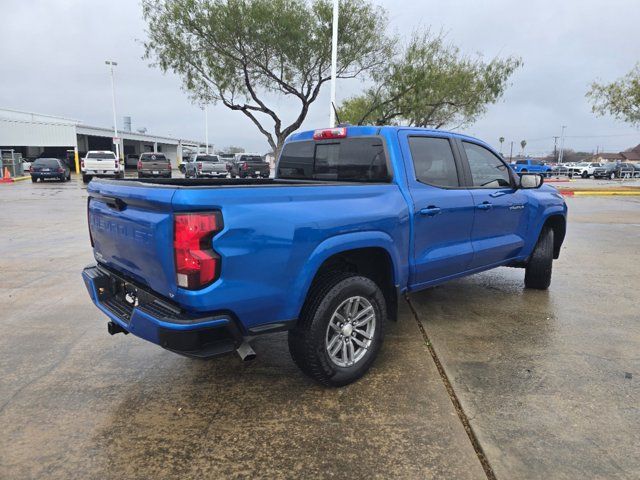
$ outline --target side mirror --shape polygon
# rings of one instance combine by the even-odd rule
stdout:
[[[525,189],[536,189],[541,187],[544,181],[544,179],[542,175],[530,173],[524,173],[520,175],[520,180],[519,184],[520,188]]]

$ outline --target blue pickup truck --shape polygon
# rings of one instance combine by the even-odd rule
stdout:
[[[553,168],[550,166],[539,160],[529,159],[524,159],[522,160],[517,160],[515,163],[511,164],[512,167],[518,174],[523,173],[537,173],[546,176],[550,177],[553,172]]]
[[[339,386],[355,381],[367,371],[381,347],[387,320],[394,320],[401,295],[430,287],[456,278],[500,266],[524,267],[524,287],[546,289],[550,284],[553,259],[557,258],[565,236],[567,208],[561,195],[537,174],[516,175],[494,150],[478,139],[444,131],[397,127],[344,127],[297,133],[288,138],[279,157],[275,179],[185,179],[93,180],[88,187],[88,223],[96,264],[83,269],[83,277],[93,302],[108,318],[109,333],[130,333],[183,355],[205,358],[236,351],[245,359],[255,355],[247,340],[256,335],[287,330],[290,354],[302,371],[324,385]]]

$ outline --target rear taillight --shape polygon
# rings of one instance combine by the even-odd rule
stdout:
[[[244,170],[248,170],[248,164],[245,162],[244,162],[241,167],[243,171]]]
[[[197,162],[197,167],[198,171],[201,171],[202,169],[202,162]]]
[[[331,139],[344,138],[347,136],[347,129],[344,127],[338,127],[340,128],[320,129],[314,131],[313,138],[315,140]]]
[[[174,219],[174,246],[177,283],[179,287],[189,289],[199,289],[213,282],[219,277],[220,269],[220,258],[212,248],[212,240],[215,234],[222,230],[223,225],[221,212],[175,214]]]
[[[58,173],[63,173],[64,171],[65,170],[61,167],[60,166],[57,170]]]
[[[142,164],[141,160],[138,160],[137,165],[137,169],[140,170],[142,169]]]
[[[81,169],[84,169],[85,167],[84,159],[82,159],[81,162]]]

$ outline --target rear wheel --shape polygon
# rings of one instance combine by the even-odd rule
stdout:
[[[82,176],[82,180],[85,184],[90,182],[93,176],[84,174]]]
[[[537,243],[526,267],[525,274],[525,288],[545,290],[549,287],[551,281],[553,257],[554,231],[550,228],[544,226]]]
[[[386,317],[386,306],[384,296],[376,284],[370,279],[354,273],[330,273],[314,283],[303,309],[297,326],[289,332],[288,340],[290,353],[294,361],[303,372],[321,384],[338,387],[354,382],[365,374],[375,359],[383,342]]]
[[[581,175],[582,178],[585,179],[589,177],[589,175],[587,171],[583,171]]]

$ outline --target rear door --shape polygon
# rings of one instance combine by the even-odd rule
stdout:
[[[521,190],[515,188],[515,179],[504,161],[484,146],[467,140],[462,141],[458,140],[458,145],[465,162],[465,182],[472,195],[475,211],[472,233],[472,239],[474,254],[471,268],[479,268],[493,265],[518,256],[523,248],[527,232],[527,215],[530,208],[527,195]]]
[[[427,135],[423,130],[405,130],[398,132],[407,175],[407,180],[413,206],[413,266],[410,277],[410,287],[419,288],[443,279],[463,273],[468,269],[473,257],[473,251],[471,243],[471,232],[474,215],[473,199],[470,193],[463,185],[463,174],[460,160],[452,139],[444,135]]]

